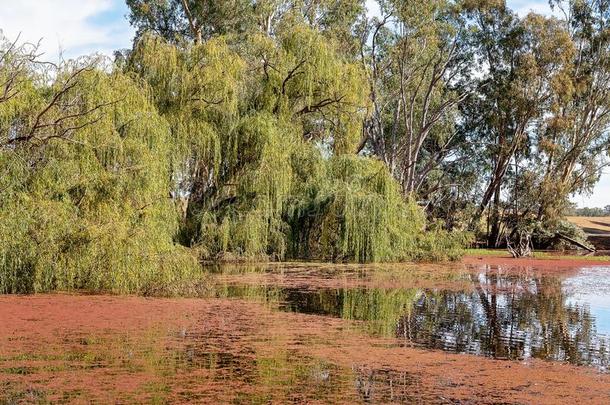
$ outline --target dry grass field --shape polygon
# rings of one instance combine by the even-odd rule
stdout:
[[[592,235],[605,235],[610,236],[610,217],[586,217],[572,216],[565,218],[570,222],[582,228],[587,234]]]
[[[570,222],[582,228],[588,234],[588,241],[594,245],[598,251],[603,250],[610,250],[610,216],[600,217],[586,217],[572,216],[565,218]]]

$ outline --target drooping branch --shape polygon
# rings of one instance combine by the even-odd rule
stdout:
[[[117,99],[98,103],[91,107],[87,108],[80,106],[78,102],[64,102],[65,98],[72,92],[78,89],[81,75],[95,68],[89,64],[76,69],[65,79],[60,87],[34,117],[31,125],[23,129],[23,133],[7,138],[0,147],[12,146],[36,141],[37,146],[45,143],[52,139],[68,139],[74,132],[96,123],[102,118],[104,109],[121,101]]]
[[[302,115],[320,111],[324,108],[331,105],[336,105],[341,103],[345,96],[336,96],[332,98],[326,98],[317,102],[318,103],[307,105],[301,109],[297,113],[298,115]]]

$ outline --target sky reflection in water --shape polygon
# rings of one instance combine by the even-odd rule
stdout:
[[[371,269],[344,274],[344,270],[323,268],[324,279],[336,278],[338,283],[335,287],[317,286],[316,273],[311,268],[247,267],[239,269],[219,269],[219,295],[233,297],[263,300],[280,310],[361,321],[364,327],[373,334],[396,338],[399,345],[416,346],[504,359],[521,360],[531,358],[569,362],[573,364],[594,366],[602,370],[608,370],[610,353],[610,267],[599,267],[576,270],[570,273],[537,272],[533,269],[505,269],[487,266],[472,271],[460,272],[449,278],[453,283],[447,283],[447,274],[443,276],[438,288],[432,283],[424,288],[410,287],[408,281],[396,281],[401,288],[389,288],[386,282],[380,289],[375,282],[382,270]],[[256,278],[248,277],[248,283],[241,284],[239,278],[258,273],[261,285],[255,285]],[[298,279],[298,283],[291,283],[290,279]],[[360,282],[354,284],[350,277]],[[229,272],[232,277],[224,277]]]

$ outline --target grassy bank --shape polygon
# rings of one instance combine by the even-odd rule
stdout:
[[[567,254],[560,252],[555,252],[541,251],[539,252],[534,252],[533,258],[537,259],[560,260],[585,260],[595,262],[606,262],[610,261],[610,256],[606,255],[600,256],[591,256],[572,254]],[[478,257],[488,257],[505,258],[509,259],[512,258],[511,254],[505,250],[491,249],[465,249],[465,256]]]

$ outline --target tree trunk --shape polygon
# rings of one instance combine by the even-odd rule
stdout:
[[[496,188],[494,193],[494,197],[492,209],[491,222],[491,228],[490,232],[488,236],[488,246],[491,248],[497,248],[499,243],[500,223],[500,194],[501,188],[500,186]]]

